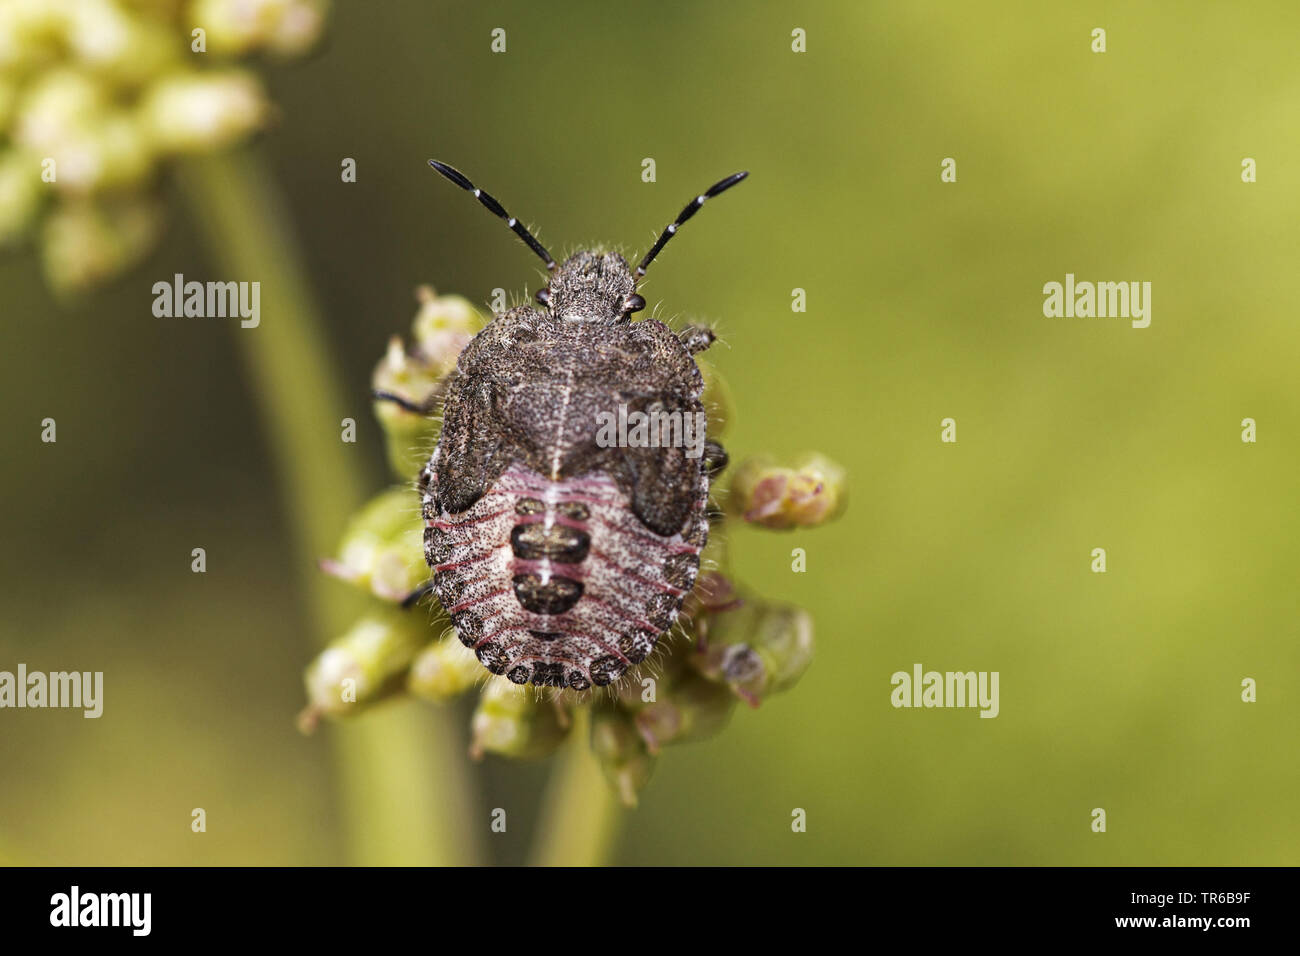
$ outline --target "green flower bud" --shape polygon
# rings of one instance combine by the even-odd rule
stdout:
[[[432,415],[417,414],[390,400],[376,400],[373,404],[374,412],[385,434],[386,450],[390,466],[398,476],[409,479],[413,478],[432,452],[440,432],[440,420]],[[433,400],[440,386],[441,376],[432,372],[425,362],[405,350],[400,339],[395,337],[390,340],[388,351],[376,368],[372,378],[372,388],[376,391],[398,396],[415,405],[425,405]]]
[[[532,688],[521,687],[499,678],[489,681],[482,691],[471,721],[472,741],[469,754],[476,760],[488,752],[511,758],[535,758],[547,756],[554,752],[567,736],[571,721],[559,698],[538,700]]]
[[[430,415],[417,414],[392,401],[380,400],[375,401],[375,414],[385,432],[389,463],[396,473],[405,478],[413,477],[431,454],[440,432],[440,420],[434,416],[432,407],[443,379],[453,370],[461,350],[484,324],[482,317],[467,300],[459,296],[437,296],[430,286],[420,286],[415,294],[421,305],[413,322],[413,348],[408,352],[397,338],[390,340],[388,352],[378,365],[372,379],[374,390],[398,396],[415,405],[430,407]]]
[[[14,141],[35,155],[38,160],[55,155],[61,146],[79,137],[94,120],[110,107],[107,90],[90,76],[72,69],[60,68],[41,75],[21,92],[16,106],[12,133]]]
[[[56,176],[53,186],[61,192],[83,195],[106,189],[138,185],[151,174],[154,159],[147,140],[129,114],[119,110],[79,129],[50,152],[56,163]]]
[[[140,105],[142,123],[159,151],[179,153],[207,152],[230,145],[262,126],[269,112],[269,106],[259,81],[249,72],[232,69],[220,71],[178,73],[167,76],[149,88]]]
[[[792,467],[782,467],[767,459],[753,459],[744,463],[731,479],[731,508],[748,522],[776,529],[816,526],[838,516],[845,506],[847,493],[845,470],[823,455],[812,453],[800,457]]]
[[[591,718],[591,750],[598,761],[607,780],[625,806],[631,808],[637,805],[639,792],[644,788],[653,773],[655,758],[650,752],[631,715],[612,707],[594,706]]]
[[[703,615],[697,622],[699,637],[697,652],[691,659],[692,666],[709,680],[724,682],[751,706],[757,706],[766,696],[792,687],[810,665],[814,651],[813,628],[810,614],[797,607],[771,604],[747,597],[725,609],[716,609]]]
[[[129,49],[132,19],[129,13],[110,0],[82,0],[76,3],[67,4],[68,14],[64,27],[68,50],[74,59],[96,63],[109,62],[123,58]]]
[[[103,205],[83,201],[65,203],[54,208],[43,224],[41,239],[43,266],[47,281],[56,292],[63,294],[79,292],[117,276],[145,256],[153,245],[161,228],[161,214],[156,204],[145,198],[126,197]]]
[[[52,3],[48,0],[9,0],[0,4],[0,71],[16,74],[37,68],[61,56],[64,47],[69,23],[70,7],[65,3]]]
[[[131,87],[137,86],[179,62],[180,51],[171,25],[143,17],[110,0],[82,0],[70,5],[66,29],[67,52],[81,65],[94,71],[96,75],[113,84]]]
[[[650,754],[657,754],[663,745],[711,736],[726,725],[737,699],[726,686],[709,680],[697,672],[687,670],[670,684],[659,688],[656,701],[640,709],[633,718]]]
[[[284,2],[273,3],[260,0],[237,2],[230,0],[194,0],[189,15],[195,26],[205,30],[207,51],[213,55],[240,56],[251,53],[264,44],[275,21],[283,12]]]
[[[423,530],[417,497],[409,487],[397,487],[382,493],[369,502],[350,520],[341,540],[337,559],[321,561],[321,567],[326,573],[368,590],[382,600],[398,602],[405,598],[429,577],[429,569],[424,557]]]
[[[412,663],[408,677],[407,687],[412,694],[430,700],[440,702],[455,698],[476,686],[483,672],[482,666],[471,651],[463,646],[455,634],[449,634],[434,641],[422,650]]]
[[[433,377],[441,378],[453,371],[460,353],[478,331],[484,327],[484,318],[467,299],[457,295],[438,296],[431,286],[420,286],[416,293],[420,306],[412,326],[415,349]]]
[[[271,51],[282,56],[298,56],[307,52],[315,45],[323,31],[328,5],[324,0],[297,0],[287,4],[283,13],[268,37],[267,44]]]
[[[311,730],[322,715],[335,717],[350,715],[402,688],[406,672],[415,656],[428,638],[427,624],[421,616],[396,610],[374,612],[356,623],[351,630],[330,644],[307,668],[305,678],[308,705],[299,718],[299,726],[305,731]]]
[[[660,638],[665,652],[637,670],[629,671],[626,678],[608,688],[619,707],[631,714],[636,714],[652,704],[680,679],[687,666],[687,659],[692,652],[692,644],[673,635]]]
[[[811,664],[815,647],[812,617],[804,609],[786,605],[768,605],[760,617],[758,629],[750,644],[763,663],[763,675],[757,679],[751,678],[747,683],[738,676],[732,686],[744,697],[755,703],[767,695],[787,690],[795,684]]]
[[[191,11],[191,19],[206,30],[208,52],[221,55],[240,56],[265,48],[279,54],[289,56],[304,53],[314,45],[323,30],[325,17],[325,3],[308,0],[196,0]]]

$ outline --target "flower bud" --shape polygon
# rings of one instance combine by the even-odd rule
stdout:
[[[93,71],[97,77],[114,84],[133,87],[145,82],[178,63],[180,54],[172,25],[138,15],[113,0],[81,0],[69,5],[66,26],[67,51],[81,66]]]
[[[271,27],[283,12],[284,0],[194,0],[190,10],[189,20],[205,31],[205,41],[207,52],[214,55],[236,57],[252,53],[266,42]]]
[[[266,47],[279,54],[289,56],[304,53],[314,45],[323,30],[325,3],[310,0],[195,0],[190,19],[206,30],[208,51],[219,55],[242,56]]]
[[[691,665],[706,678],[725,683],[752,706],[757,706],[767,696],[792,687],[811,663],[814,647],[812,619],[807,612],[797,607],[771,604],[752,598],[747,598],[729,608],[706,613],[697,624],[700,636],[697,651],[691,658]]]
[[[748,522],[775,529],[815,526],[836,517],[844,508],[847,493],[844,469],[823,455],[812,453],[800,457],[792,467],[782,467],[767,459],[753,459],[745,462],[731,480],[731,508]]]
[[[230,69],[221,71],[189,72],[169,75],[150,87],[140,106],[143,125],[158,150],[176,153],[206,152],[230,145],[263,125],[269,112],[269,106],[259,82],[252,74],[241,70]]]
[[[631,716],[617,708],[594,706],[591,718],[591,749],[611,787],[615,790],[624,806],[635,807],[638,801],[638,795],[648,782],[653,772],[656,757],[650,753]]]
[[[71,10],[67,3],[53,3],[48,0],[10,0],[0,4],[0,71],[19,73],[39,67],[60,56],[65,45]]]
[[[68,16],[64,26],[68,48],[74,59],[85,61],[89,65],[116,60],[124,57],[129,47],[132,18],[120,5],[106,0],[82,0],[76,3],[67,5]]]
[[[454,370],[460,353],[478,331],[484,327],[484,318],[466,298],[457,295],[438,296],[431,286],[420,286],[415,293],[420,305],[412,327],[415,348],[432,376],[440,379]]]
[[[308,667],[304,679],[309,704],[298,720],[302,729],[310,730],[321,715],[332,716],[350,715],[402,688],[405,674],[416,654],[428,638],[427,624],[421,616],[396,610],[374,612],[360,620],[345,634],[330,644]]]
[[[413,412],[390,400],[376,399],[373,405],[375,414],[384,432],[389,465],[398,476],[409,479],[413,478],[432,452],[440,432],[440,421],[433,414],[423,415]],[[429,368],[418,356],[407,352],[398,337],[390,339],[387,353],[377,366],[372,378],[372,388],[376,391],[398,396],[415,405],[427,404],[436,394],[440,385],[440,376],[432,373]]]
[[[409,487],[396,487],[382,493],[370,501],[350,520],[340,543],[337,559],[321,561],[321,569],[333,576],[368,590],[382,600],[401,602],[429,577],[429,569],[424,558],[423,523],[420,518],[418,498]]]
[[[79,136],[101,113],[109,108],[107,91],[89,75],[72,69],[60,68],[43,73],[21,92],[14,108],[13,140],[40,159],[54,155],[62,145]]]
[[[150,249],[160,231],[162,218],[158,207],[151,199],[124,197],[102,205],[85,201],[67,202],[55,207],[44,220],[41,236],[42,262],[47,282],[59,294],[76,293],[115,277],[140,260]]]
[[[725,726],[737,700],[727,687],[707,679],[695,671],[688,670],[669,685],[660,688],[656,701],[640,709],[633,718],[650,754],[657,754],[663,745],[711,736]]]
[[[427,645],[417,656],[411,666],[407,684],[408,690],[413,694],[426,699],[439,702],[450,700],[473,688],[479,681],[484,669],[472,652],[465,648],[453,632]]]
[[[61,192],[82,195],[106,189],[133,186],[143,182],[152,171],[154,158],[147,140],[132,117],[120,110],[106,115],[74,132],[49,152],[56,165],[56,177],[52,186]]]
[[[556,750],[566,737],[571,722],[558,698],[539,700],[532,688],[519,687],[503,679],[493,679],[482,690],[471,723],[471,757],[478,759],[488,752],[511,758],[535,758],[547,756]]]
[[[430,286],[420,286],[415,294],[421,306],[413,322],[413,345],[408,352],[397,338],[391,339],[387,353],[377,366],[372,379],[373,390],[398,396],[412,404],[429,408],[429,414],[419,414],[389,400],[376,400],[375,413],[384,431],[390,465],[399,476],[412,478],[428,459],[439,436],[441,423],[432,407],[444,378],[454,370],[459,354],[484,323],[482,317],[467,300],[459,296],[438,296]]]
[[[294,0],[286,5],[281,16],[267,37],[268,49],[281,56],[298,56],[306,53],[315,45],[323,31],[328,5],[324,0]]]
[[[762,680],[746,684],[738,680],[732,683],[738,690],[757,699],[770,694],[787,690],[795,684],[811,664],[815,648],[813,622],[810,614],[802,608],[786,605],[768,605],[759,619],[757,631],[750,643],[763,662],[764,672]]]

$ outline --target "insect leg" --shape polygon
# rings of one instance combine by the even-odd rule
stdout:
[[[687,351],[694,354],[704,351],[710,347],[716,339],[716,335],[711,328],[700,326],[688,326],[680,333],[679,337]]]
[[[722,445],[713,440],[709,440],[705,442],[704,455],[704,467],[706,472],[711,480],[717,477],[727,466],[729,462],[729,457]]]
[[[416,414],[427,415],[431,413],[436,406],[438,395],[436,390],[421,402],[414,402],[404,397],[391,392],[380,390],[372,390],[372,398],[377,401],[383,401],[390,402],[405,410]]]
[[[402,609],[409,609],[415,605],[426,595],[432,592],[433,588],[433,581],[430,579],[420,585],[408,594],[401,602]]]

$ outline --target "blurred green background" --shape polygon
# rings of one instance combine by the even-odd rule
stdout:
[[[840,523],[805,533],[734,532],[736,573],[760,592],[813,610],[819,651],[803,682],[706,742],[668,750],[617,846],[618,863],[1300,864],[1297,442],[1295,293],[1300,9],[1288,2],[1255,5],[967,3],[704,4],[339,2],[315,56],[265,72],[282,121],[258,143],[283,187],[360,432],[354,453],[376,491],[389,479],[367,396],[370,372],[390,335],[407,333],[419,282],[484,303],[494,287],[535,290],[538,263],[498,222],[426,167],[429,156],[452,162],[537,229],[554,254],[599,241],[636,253],[702,188],[740,167],[752,178],[692,221],[651,270],[645,294],[661,315],[717,322],[726,344],[712,352],[737,397],[732,456],[819,448],[849,468],[852,504]],[[314,654],[268,445],[234,336],[258,335],[227,320],[154,318],[151,284],[172,277],[227,279],[207,257],[186,207],[175,201],[164,245],[119,282],[70,305],[51,298],[30,253],[0,258],[5,403],[0,668],[104,670],[105,716],[94,722],[69,712],[0,711],[0,860],[44,864],[330,863],[344,858],[327,727],[308,739],[295,730],[303,667]],[[482,813],[465,820],[499,861],[523,860],[547,767],[487,759],[474,782]],[[912,667],[1001,672],[1001,715],[892,709],[889,676]],[[1082,279],[1152,281],[1153,323],[1043,317],[1041,286],[1070,272]],[[492,807],[511,808],[509,833],[486,834]],[[207,548],[208,573],[190,573],[190,548]],[[38,441],[43,417],[58,419],[58,444]],[[190,808],[207,809],[208,833],[190,833]],[[1092,548],[1107,548],[1109,572],[1089,572]],[[939,442],[942,418],[957,419],[958,444]],[[1257,419],[1259,443],[1240,442],[1242,418]],[[807,549],[808,573],[790,572],[791,548]],[[1108,833],[1090,832],[1091,808],[1107,809]],[[1243,677],[1259,681],[1259,702],[1240,702]],[[1107,29],[1108,53],[1090,52],[1092,28]],[[940,183],[942,158],[957,159],[958,182]],[[357,159],[358,182],[340,182],[342,158]],[[1258,183],[1240,181],[1245,156],[1259,161]],[[807,833],[790,832],[793,807],[808,811]],[[507,53],[489,52],[494,27],[507,30]],[[807,290],[808,312],[791,313],[792,288]],[[807,30],[807,53],[791,52],[792,28]],[[657,183],[641,182],[642,158],[656,159]]]

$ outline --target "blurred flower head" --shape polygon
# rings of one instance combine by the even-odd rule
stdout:
[[[321,562],[325,572],[372,595],[376,608],[351,630],[331,643],[306,670],[307,703],[300,725],[309,730],[323,717],[348,717],[395,695],[408,694],[441,703],[473,692],[477,700],[467,735],[470,755],[536,759],[553,753],[569,736],[577,708],[590,708],[590,746],[611,786],[625,804],[634,804],[665,747],[714,735],[726,725],[739,701],[753,707],[794,685],[813,660],[812,618],[803,609],[772,602],[737,585],[730,576],[725,523],[746,520],[762,527],[812,526],[830,519],[843,508],[844,471],[822,455],[805,456],[787,467],[764,458],[740,465],[729,512],[713,503],[710,541],[702,557],[702,571],[678,622],[649,658],[611,687],[585,691],[517,685],[488,673],[457,638],[444,611],[430,598],[407,610],[400,604],[430,577],[423,550],[423,522],[413,480],[437,441],[441,420],[421,410],[436,409],[446,377],[454,371],[457,355],[486,321],[465,299],[422,288],[410,346],[394,338],[371,380],[376,392],[401,401],[376,400],[375,412],[385,432],[390,466],[404,483],[380,494],[354,516],[334,557]],[[716,438],[731,406],[724,382],[716,369],[702,362],[711,435]],[[711,488],[711,498],[728,495],[722,484]]]
[[[0,245],[36,243],[48,283],[58,292],[75,292],[113,278],[149,252],[156,242],[163,222],[157,188],[159,175],[176,156],[218,150],[240,141],[265,125],[273,114],[260,78],[234,61],[249,54],[294,55],[307,51],[319,38],[327,11],[325,0],[0,0]]]

